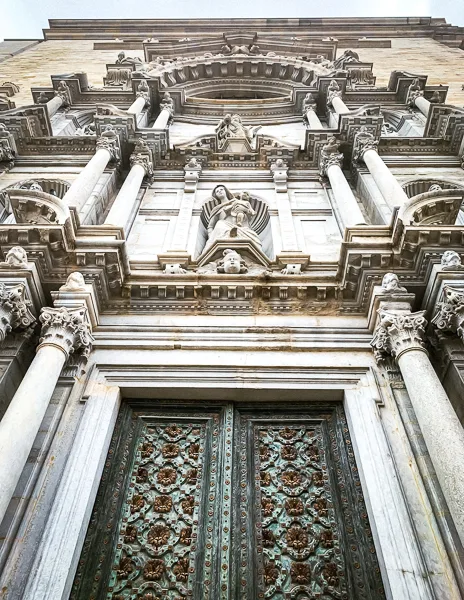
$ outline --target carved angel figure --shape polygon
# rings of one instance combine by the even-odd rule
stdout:
[[[240,117],[237,113],[232,115],[228,113],[219,123],[216,128],[216,132],[220,145],[223,145],[226,140],[230,138],[245,138],[250,142],[253,140],[261,126],[253,127],[247,127],[243,125]]]

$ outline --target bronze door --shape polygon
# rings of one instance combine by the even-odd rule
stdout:
[[[186,405],[159,407],[155,410],[140,410],[135,403],[121,409],[71,595],[74,600],[102,599],[107,600],[243,600],[376,599],[385,597],[343,408],[340,404],[303,404],[290,408],[277,405],[265,408],[228,404],[202,408]]]

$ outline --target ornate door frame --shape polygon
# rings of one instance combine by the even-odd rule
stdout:
[[[162,397],[166,389],[171,390],[171,397],[191,395],[195,397],[219,395],[226,388],[229,395],[237,389],[237,397],[252,400],[258,397],[257,389],[263,390],[263,397],[284,396],[292,389],[303,399],[343,400],[344,406],[387,598],[395,600],[423,600],[435,598],[429,580],[423,577],[426,570],[419,545],[379,415],[376,404],[381,401],[380,391],[370,367],[330,368],[309,367],[296,369],[292,375],[286,367],[269,369],[223,367],[213,366],[199,369],[199,379],[192,378],[188,369],[165,366],[123,365],[94,365],[81,388],[81,398],[87,405],[56,496],[33,567],[24,598],[28,600],[43,596],[51,600],[65,600],[69,595],[102,472],[122,395],[130,398],[137,391],[139,396]],[[218,381],[223,382],[225,370],[231,385],[218,387]]]

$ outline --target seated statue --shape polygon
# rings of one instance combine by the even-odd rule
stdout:
[[[126,52],[122,51],[118,54],[118,57],[115,63],[116,64],[134,64],[136,65],[143,64],[143,60],[138,57],[126,57],[125,53]]]
[[[261,248],[261,241],[258,234],[251,227],[250,219],[255,213],[249,201],[249,195],[246,193],[241,193],[238,197],[233,194],[223,185],[218,185],[213,191],[212,198],[218,202],[211,212],[207,230],[208,236],[204,251],[211,247],[214,242],[219,239],[224,239],[232,237],[246,239],[251,241]]]
[[[216,133],[221,146],[228,138],[245,138],[250,142],[253,140],[261,126],[251,127],[244,126],[239,115],[235,114],[232,115],[228,113],[219,123],[216,127]]]

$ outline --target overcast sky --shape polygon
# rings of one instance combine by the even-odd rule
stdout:
[[[48,18],[202,18],[299,17],[345,17],[424,16],[445,17],[449,23],[464,26],[464,0],[301,0],[111,0],[0,0],[0,7],[4,4],[0,26],[0,38],[42,38],[42,28],[48,27]]]

